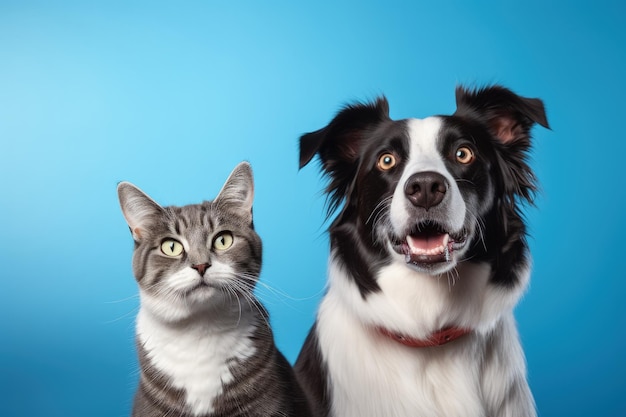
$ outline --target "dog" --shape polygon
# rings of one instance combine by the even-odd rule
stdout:
[[[536,416],[535,404],[526,377],[526,364],[512,311],[527,287],[530,275],[530,258],[522,209],[533,201],[537,189],[536,178],[528,164],[532,127],[536,124],[549,128],[544,105],[540,99],[525,98],[498,84],[479,88],[456,87],[456,110],[453,114],[419,119],[391,120],[387,98],[345,106],[326,127],[300,137],[300,169],[318,155],[327,184],[329,218],[336,214],[329,228],[330,248],[327,290],[319,307],[315,323],[305,341],[295,365],[296,373],[318,415],[333,417]]]

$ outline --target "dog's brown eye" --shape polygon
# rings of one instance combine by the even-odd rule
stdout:
[[[473,162],[475,158],[474,152],[468,147],[463,146],[463,147],[458,148],[455,155],[457,161],[462,164],[469,164]]]
[[[385,153],[380,156],[378,161],[377,164],[377,168],[382,171],[387,171],[393,168],[396,164],[396,158],[393,154],[389,153]]]

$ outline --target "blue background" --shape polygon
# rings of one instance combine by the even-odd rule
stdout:
[[[298,172],[297,140],[301,134],[324,126],[343,103],[387,94],[393,118],[417,117],[454,112],[454,86],[502,83],[523,95],[545,99],[552,131],[536,128],[533,165],[543,186],[536,207],[528,210],[535,264],[531,288],[516,311],[529,365],[529,378],[541,416],[626,416],[626,277],[623,261],[626,230],[624,197],[626,33],[626,11],[623,1],[551,2],[533,0],[478,2],[318,1],[309,4],[286,1],[177,2],[58,2],[1,1],[0,11],[0,416],[127,416],[138,377],[134,346],[134,318],[138,306],[137,289],[130,269],[132,242],[119,208],[115,190],[118,181],[131,180],[163,204],[185,204],[213,198],[234,166],[243,159],[251,161],[256,179],[255,220],[266,250],[262,281],[274,289],[260,288],[258,293],[270,309],[280,348],[294,361],[312,319],[324,286],[328,243],[325,233],[323,183],[314,165]]]

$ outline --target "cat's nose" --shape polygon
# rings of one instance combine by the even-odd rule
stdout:
[[[204,263],[202,264],[197,264],[190,266],[194,269],[197,270],[200,275],[203,277],[206,271],[211,265],[210,263]]]

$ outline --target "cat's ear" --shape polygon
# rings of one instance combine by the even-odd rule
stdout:
[[[164,209],[150,197],[134,185],[128,182],[122,182],[118,184],[117,190],[122,212],[128,224],[134,240],[139,243],[151,223],[164,214]]]
[[[247,162],[242,162],[234,168],[223,187],[214,201],[220,204],[227,204],[232,206],[239,211],[252,222],[252,207],[254,195],[254,185],[251,165]]]

